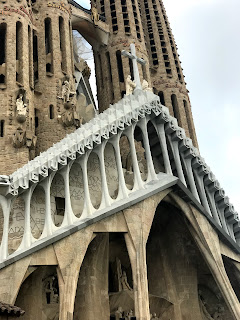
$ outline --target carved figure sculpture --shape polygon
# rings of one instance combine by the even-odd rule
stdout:
[[[208,320],[212,320],[213,319],[209,313],[206,307],[206,302],[202,296],[202,293],[200,289],[198,293],[199,295],[199,299],[200,309],[202,314],[204,318],[204,319]]]
[[[121,262],[119,258],[116,259],[117,267],[118,280],[119,286],[119,291],[128,290],[132,291],[132,289],[128,283],[127,278],[126,272],[124,271],[122,271]]]
[[[160,320],[159,319],[156,314],[157,313],[154,313],[152,314],[150,319],[152,320],[152,319],[156,320]]]
[[[153,91],[151,87],[150,89],[148,82],[144,79],[142,83],[142,90],[147,91],[153,92],[151,91]]]
[[[26,139],[26,131],[19,127],[16,131],[13,136],[13,143],[14,147],[18,148],[22,147],[25,143]]]
[[[21,94],[20,94],[18,99],[17,97],[16,103],[17,111],[18,115],[24,115],[25,117],[27,110],[27,106],[28,105],[24,104],[23,99],[23,95]]]
[[[223,320],[223,316],[222,318],[224,311],[224,307],[220,305],[218,305],[217,309],[213,315],[213,319],[216,320]]]
[[[123,310],[121,306],[120,305],[115,313],[115,319],[118,320],[122,319],[123,317]]]
[[[94,4],[91,9],[91,18],[95,26],[96,25],[97,25],[99,20],[99,16],[98,11],[96,5],[97,4]]]
[[[46,285],[45,290],[46,294],[49,294],[50,298],[50,304],[54,304],[59,302],[59,296],[57,292],[57,290],[54,285],[55,277],[56,276],[50,276],[52,277],[48,277],[45,281]]]
[[[131,80],[131,76],[129,74],[126,80],[126,95],[128,95],[132,94],[134,89],[135,89],[136,85],[136,83],[135,82]]]
[[[129,284],[127,278],[126,272],[124,270],[120,279],[121,281],[122,290],[128,290],[132,291],[132,289]]]
[[[134,317],[133,310],[130,310],[127,314],[127,316],[125,318],[126,320],[130,320]]]

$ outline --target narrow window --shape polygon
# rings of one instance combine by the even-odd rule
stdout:
[[[188,104],[186,100],[183,100],[185,112],[188,126],[188,130],[189,130],[190,137],[194,137],[194,133],[193,122],[191,115],[191,111]]]
[[[4,137],[4,120],[1,120],[0,123],[0,137]]]
[[[50,119],[54,119],[54,109],[53,105],[50,105],[49,108],[49,115]]]
[[[16,81],[19,81],[17,82],[22,83],[23,79],[23,30],[22,23],[18,21],[16,24]]]
[[[124,77],[123,70],[122,59],[120,50],[119,49],[116,53],[117,62],[118,70],[119,80],[120,82],[124,82]]]
[[[34,111],[35,115],[35,129],[38,128],[39,124],[38,111],[35,107]]]
[[[174,94],[171,95],[171,100],[172,104],[173,112],[174,117],[178,119],[179,120],[180,120],[179,117],[179,109],[176,95]]]
[[[33,33],[33,59],[34,75],[34,80],[35,84],[37,82],[39,77],[38,74],[38,39],[36,34],[34,30]]]
[[[134,79],[133,66],[132,59],[129,58],[129,65],[131,78],[133,81]]]
[[[32,32],[30,26],[28,26],[28,38],[29,54],[29,84],[32,89],[34,85],[33,84],[33,49],[32,36]]]
[[[114,100],[113,82],[112,81],[112,72],[111,63],[110,56],[109,52],[106,52],[106,56],[108,68],[108,74],[110,81],[110,87],[111,99],[110,103],[112,104]]]
[[[50,18],[46,18],[45,21],[45,44],[46,62],[46,72],[48,73],[52,73],[52,65],[53,65],[52,61],[53,57],[52,56],[52,35],[51,24],[51,20]]]
[[[60,44],[60,48],[62,55],[61,67],[63,72],[65,73],[67,72],[66,67],[67,67],[66,56],[66,45],[65,34],[64,21],[62,17],[59,17],[59,26]]]
[[[6,60],[6,24],[0,24],[0,84],[5,84],[6,66],[5,64]]]
[[[164,94],[161,90],[158,94],[159,98],[160,96],[160,101],[162,105],[166,105],[165,104]]]

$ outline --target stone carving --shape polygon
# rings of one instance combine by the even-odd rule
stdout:
[[[25,144],[26,140],[26,132],[27,131],[23,130],[20,126],[13,135],[13,143],[14,147],[19,148],[20,148]]]
[[[200,289],[198,292],[199,296],[199,300],[200,308],[202,314],[204,318],[204,320],[211,320],[213,319],[209,313],[206,306],[206,302],[202,295],[202,291]]]
[[[131,80],[131,76],[129,74],[126,80],[126,95],[128,95],[132,94],[134,89],[135,89],[136,85],[136,83],[135,82]]]
[[[47,304],[54,304],[59,303],[59,297],[57,285],[57,280],[55,276],[51,276],[47,278],[46,278],[44,282],[45,292],[46,296]]]
[[[71,86],[69,81],[68,80],[64,80],[62,84],[61,95],[62,96],[58,96],[58,98],[63,100],[64,103],[69,102],[70,102],[70,97],[74,96],[76,93],[72,91],[71,90]]]
[[[123,310],[121,306],[120,305],[115,313],[115,320],[121,320],[123,317]]]
[[[129,310],[129,312],[127,312],[127,314],[125,318],[127,320],[131,320],[134,316],[133,310]]]
[[[142,90],[144,91],[148,91],[152,92],[153,91],[151,87],[150,89],[148,82],[144,79],[142,83]]]
[[[218,304],[217,309],[213,315],[213,319],[216,320],[223,320],[224,308],[223,306],[219,305]]]
[[[99,16],[98,11],[96,5],[97,4],[93,4],[91,10],[91,18],[95,26],[96,25],[97,25],[99,20]]]
[[[16,117],[18,122],[21,123],[26,121],[27,109],[27,105],[28,104],[24,103],[23,98],[23,94],[20,94],[16,101],[16,107],[17,117]]]
[[[11,182],[11,180],[9,176],[5,175],[0,175],[0,184],[10,184]]]
[[[117,266],[117,270],[119,286],[119,291],[128,290],[132,291],[132,289],[129,284],[127,278],[126,271],[122,271],[121,262],[119,258],[117,258],[116,261]]]
[[[159,320],[159,319],[156,314],[157,313],[154,313],[150,315],[150,319],[153,320],[154,319],[155,320]]]

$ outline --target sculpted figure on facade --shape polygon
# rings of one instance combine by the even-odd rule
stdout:
[[[95,26],[96,25],[97,25],[99,20],[99,16],[98,11],[96,5],[97,4],[93,4],[91,10],[91,18]]]
[[[126,95],[128,95],[132,94],[136,86],[136,83],[135,82],[131,80],[131,76],[129,74],[126,80]]]
[[[144,79],[142,83],[142,90],[144,91],[148,91],[152,92],[153,90],[153,89],[149,87],[149,83]]]
[[[120,305],[115,313],[115,320],[121,320],[123,317],[123,310],[121,306]]]
[[[23,130],[20,126],[13,135],[13,143],[14,147],[19,148],[20,148],[25,144],[26,140],[26,132],[27,131]]]
[[[156,314],[157,313],[153,313],[150,318],[152,320],[159,320],[159,319]]]
[[[76,94],[75,92],[71,91],[71,85],[69,81],[68,80],[64,80],[62,84],[61,92],[61,96],[58,96],[58,98],[63,100],[64,103],[69,102],[70,102],[70,98]]]
[[[23,94],[19,94],[18,98],[16,100],[16,118],[19,123],[22,123],[26,121],[27,111],[27,105],[28,104],[24,103],[24,99]]]

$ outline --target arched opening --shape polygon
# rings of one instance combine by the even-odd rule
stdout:
[[[77,217],[80,217],[82,213],[84,205],[84,190],[83,179],[82,170],[80,165],[76,163],[74,163],[71,168],[69,176],[69,180],[70,194],[72,210]]]
[[[190,106],[188,104],[186,100],[183,100],[185,113],[186,114],[187,122],[188,129],[190,137],[193,138],[194,136],[194,132],[193,121],[192,119]]]
[[[173,200],[168,196],[157,207],[146,246],[147,254],[147,266],[149,290],[150,313],[156,313],[158,318],[171,319],[176,319],[184,317],[187,319],[191,319],[194,313],[194,319],[215,319],[220,305],[223,310],[221,315],[223,319],[232,319],[231,315],[211,272],[209,269],[204,257],[198,248],[193,237],[188,228],[189,223],[186,219],[184,214]],[[180,303],[180,308],[175,307]]]
[[[131,320],[136,319],[134,315],[134,304],[133,279],[131,265],[123,233],[99,233],[89,245],[80,270],[75,301],[73,320],[79,320],[92,319],[92,308],[89,308],[89,305],[94,305],[94,310],[96,310],[102,319],[121,319],[117,315],[119,307],[120,305],[122,308],[122,314],[126,317],[130,309],[133,311]]]
[[[99,159],[96,153],[92,152],[91,153],[89,157],[87,165],[88,179],[89,188],[91,201],[95,209],[98,209],[101,203],[102,195],[102,184],[101,179],[100,164]]]
[[[4,133],[5,129],[4,126],[5,122],[6,121],[2,120],[0,122],[0,137],[4,137]]]
[[[155,170],[156,173],[163,172],[165,173],[166,171],[164,166],[164,162],[161,145],[160,144],[158,135],[156,130],[154,126],[150,120],[147,125],[148,136],[150,147],[152,158]]]
[[[234,291],[240,303],[240,293],[239,289],[240,281],[240,268],[236,266],[239,266],[239,262],[234,262],[229,258],[225,256],[222,256],[223,261],[225,269],[231,284]]]
[[[45,192],[43,188],[39,186],[37,186],[34,191],[31,200],[31,229],[33,237],[36,239],[40,238],[42,234],[45,222],[46,207],[45,204]]]
[[[24,199],[20,196],[18,196],[13,202],[11,208],[9,220],[8,244],[8,250],[9,254],[10,254],[17,250],[17,249],[21,243],[23,237],[25,224],[25,203]]]
[[[119,185],[118,173],[116,161],[115,152],[113,146],[109,143],[107,143],[105,147],[104,154],[104,159],[106,176],[108,187],[108,191],[111,198],[116,199],[118,195]]]
[[[161,104],[165,106],[165,101],[164,94],[161,90],[159,93],[158,91],[158,95],[160,98],[160,100]]]
[[[56,266],[42,266],[38,267],[30,267],[27,271],[29,275],[21,285],[15,304],[27,312],[21,317],[23,320],[42,319],[59,319],[59,306],[60,296],[58,279],[56,270]]]
[[[130,144],[128,139],[126,136],[122,136],[120,139],[119,146],[120,144],[120,149],[122,164],[123,171],[126,185],[129,190],[132,190],[134,183],[134,175],[132,163],[132,158]]]
[[[54,177],[53,181],[52,182],[50,191],[51,207],[51,213],[54,224],[58,227],[61,226],[65,213],[65,191],[64,180],[62,176],[58,172]]]

